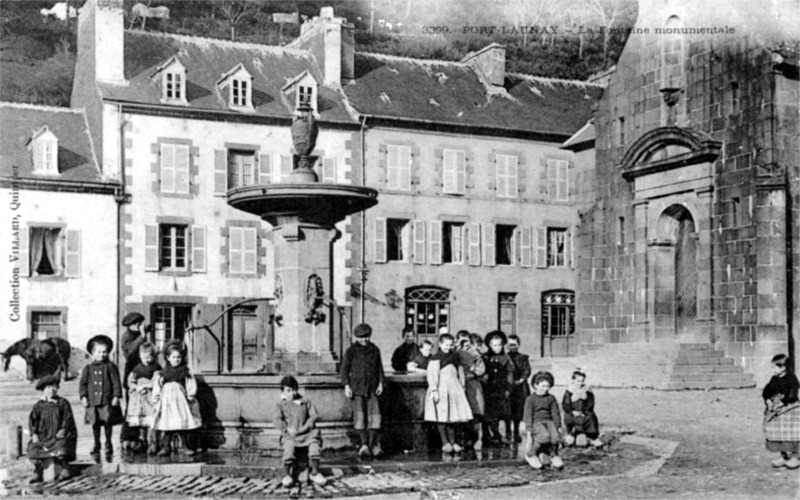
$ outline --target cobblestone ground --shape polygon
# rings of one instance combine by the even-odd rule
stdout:
[[[442,467],[341,477],[335,479],[324,489],[311,489],[315,498],[363,495],[367,498],[418,499],[422,489],[433,491],[440,498],[484,499],[488,500],[586,498],[701,498],[705,499],[798,498],[799,472],[770,468],[770,462],[775,456],[765,450],[761,428],[762,403],[758,389],[739,390],[666,392],[628,389],[596,389],[597,409],[603,428],[679,442],[678,448],[657,474],[644,477],[627,477],[618,475],[646,458],[636,448],[621,444],[597,455],[566,453],[566,470],[538,472],[523,466],[468,467],[458,464]],[[115,475],[77,479],[43,491],[30,491],[31,494],[67,495],[71,498],[152,498],[201,497],[286,498],[289,493],[273,480],[211,477],[144,477]],[[564,388],[556,388],[555,392],[558,397]]]

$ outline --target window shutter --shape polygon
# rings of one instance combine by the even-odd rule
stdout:
[[[521,254],[521,267],[526,268],[530,268],[532,265],[532,228],[526,226],[521,228],[520,248]]]
[[[536,264],[537,268],[547,268],[547,227],[537,227],[536,256]]]
[[[575,253],[574,242],[574,238],[575,228],[573,227],[569,232],[566,244],[567,246],[565,259],[569,259],[569,268],[576,269]]]
[[[81,269],[81,245],[80,230],[68,230],[66,231],[65,258],[66,263],[65,270],[65,276],[68,278],[76,278],[80,277]]]
[[[455,160],[456,168],[456,192],[463,195],[466,191],[466,153],[463,151],[457,151]]]
[[[425,243],[426,227],[425,221],[421,220],[414,220],[414,251],[413,262],[417,264],[424,264],[426,261],[425,257],[426,245]]]
[[[206,230],[205,226],[192,226],[192,272],[199,273],[203,273],[207,272],[206,255]]]
[[[557,199],[557,160],[547,160],[547,170],[548,192],[548,198],[552,200]]]
[[[483,229],[483,266],[494,266],[496,261],[495,256],[495,225],[490,223],[488,224],[484,224]]]
[[[31,230],[27,227],[20,227],[19,232],[19,259],[18,264],[20,271],[20,277],[29,277],[30,275],[29,239],[29,232]]]
[[[411,190],[411,176],[412,158],[410,152],[410,148],[407,146],[401,146],[399,149],[399,158],[398,158],[400,169],[399,174],[399,188],[403,190]]]
[[[387,147],[387,189],[399,189],[399,146],[389,145]]]
[[[281,165],[279,182],[284,183],[288,182],[288,179],[291,174],[293,165],[292,164],[292,157],[288,155],[281,155]]]
[[[504,155],[498,155],[495,160],[496,170],[496,195],[500,197],[506,197],[508,190],[506,176],[506,164]]]
[[[244,245],[243,228],[235,227],[231,227],[229,230],[229,267],[228,271],[232,274],[243,272],[243,263],[244,259],[243,255],[244,251]]]
[[[387,260],[386,218],[375,218],[374,243],[374,259],[376,263],[385,263]]]
[[[214,195],[225,195],[227,191],[227,150],[215,150],[214,181]]]
[[[435,265],[440,265],[442,262],[442,221],[429,221],[429,263]]]
[[[456,152],[453,150],[444,150],[443,155],[443,193],[457,193]]]
[[[243,272],[247,274],[256,274],[257,270],[257,232],[256,228],[243,228],[242,230],[244,238],[243,239],[244,258],[243,265]]]
[[[189,145],[175,145],[175,162],[174,166],[175,170],[175,193],[188,194],[190,191],[189,187],[190,183],[190,172]]]
[[[160,184],[161,188],[160,191],[164,193],[175,193],[175,149],[174,144],[161,144],[160,153]]]
[[[568,161],[561,160],[557,162],[556,170],[557,168],[557,179],[556,196],[558,201],[569,201],[568,171]]]
[[[159,271],[159,256],[158,252],[159,248],[159,225],[145,225],[145,271]]]
[[[268,154],[260,154],[259,177],[259,184],[268,184],[271,182],[272,174],[272,156]]]
[[[323,158],[323,170],[322,181],[328,183],[336,183],[336,158]]]
[[[506,156],[506,165],[508,197],[513,198],[517,198],[518,194],[518,160],[516,156]]]
[[[468,256],[469,264],[473,266],[481,266],[481,251],[480,224],[476,223],[469,224],[468,233]]]

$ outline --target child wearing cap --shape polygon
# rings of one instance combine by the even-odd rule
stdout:
[[[54,459],[63,467],[57,479],[62,480],[70,478],[70,474],[66,465],[76,457],[77,431],[71,407],[67,400],[58,396],[59,376],[48,376],[41,379],[36,385],[36,389],[44,392],[41,398],[34,406],[29,417],[29,427],[31,439],[27,448],[27,454],[34,466],[34,473],[29,482],[33,484],[42,481],[44,459]]]
[[[353,402],[354,427],[359,435],[360,441],[359,456],[366,457],[370,455],[379,456],[383,453],[377,436],[381,426],[381,416],[378,402],[378,398],[383,392],[384,373],[380,350],[371,342],[372,328],[367,324],[360,324],[355,327],[353,334],[357,341],[348,348],[344,355],[341,370],[341,379],[344,386],[345,396]]]
[[[286,475],[282,481],[283,486],[289,488],[296,484],[301,468],[297,460],[298,447],[303,451],[302,455],[307,455],[310,467],[310,475],[309,479],[318,485],[323,486],[328,482],[319,470],[320,457],[322,442],[320,430],[315,427],[318,416],[317,410],[311,401],[298,393],[298,382],[293,376],[285,376],[281,381],[281,391],[280,400],[276,405],[276,410],[274,420],[275,429],[281,434],[279,442],[283,449],[283,462],[286,469]]]
[[[561,438],[559,428],[561,424],[561,417],[557,400],[549,391],[554,384],[554,379],[551,373],[539,371],[533,377],[533,394],[527,397],[524,408],[524,420],[529,437],[530,447],[526,455],[526,460],[533,469],[540,469],[550,461],[548,456],[545,452],[545,448],[549,447],[549,451],[552,456],[552,466],[559,470],[563,468],[563,462],[559,455],[559,445]]]
[[[94,446],[91,453],[95,460],[99,459],[101,430],[105,430],[106,458],[110,460],[113,455],[112,434],[114,425],[120,425],[124,420],[120,405],[120,399],[122,395],[122,388],[118,367],[107,358],[113,346],[112,340],[104,335],[97,335],[89,340],[87,347],[93,358],[93,362],[85,366],[82,372],[79,384],[79,394],[83,405],[86,409],[85,422],[93,427]]]

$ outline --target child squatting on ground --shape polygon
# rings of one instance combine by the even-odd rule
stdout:
[[[800,461],[797,456],[800,449],[800,402],[798,402],[798,391],[800,384],[796,376],[788,371],[789,359],[786,354],[778,354],[772,358],[772,366],[773,376],[763,390],[762,396],[766,405],[763,425],[766,441],[767,450],[780,453],[781,457],[771,463],[773,467],[786,467],[790,469],[796,469],[800,467]]]
[[[524,410],[524,420],[529,436],[530,446],[526,454],[526,460],[533,469],[540,469],[550,461],[546,452],[549,447],[549,452],[552,457],[552,466],[559,470],[563,468],[563,462],[558,453],[561,439],[559,428],[561,417],[557,400],[549,391],[554,384],[554,377],[548,372],[539,372],[533,376],[533,387],[534,391],[526,400]]]
[[[138,431],[139,439],[136,443],[141,443],[143,447],[141,451],[147,450],[150,455],[154,455],[158,452],[155,431],[153,427],[155,410],[153,396],[153,389],[156,376],[161,371],[161,367],[155,360],[155,350],[153,345],[149,343],[139,345],[138,352],[139,363],[130,372],[128,379],[129,400],[127,410],[126,420],[131,431]]]
[[[153,392],[153,397],[155,402],[154,425],[155,430],[164,432],[164,441],[157,455],[162,456],[168,456],[171,451],[193,455],[194,451],[186,446],[186,432],[200,427],[202,423],[198,404],[195,398],[197,387],[196,381],[184,361],[184,353],[182,347],[179,343],[174,342],[167,345],[164,351],[167,363],[160,375],[156,377]]]
[[[378,435],[381,425],[381,417],[378,398],[383,392],[384,373],[380,350],[371,342],[372,328],[367,324],[359,324],[354,329],[355,343],[348,348],[344,354],[341,368],[341,380],[344,387],[345,396],[352,401],[354,423],[354,427],[360,438],[359,456],[367,458],[370,454],[376,457],[383,454]]]
[[[597,447],[603,446],[603,442],[598,439],[599,433],[599,426],[597,417],[594,411],[594,395],[590,388],[585,384],[586,375],[582,370],[577,370],[572,373],[570,385],[564,394],[562,401],[562,408],[564,412],[564,424],[566,432],[565,441],[567,445],[575,445],[579,447],[586,447],[591,439],[591,445]]]
[[[449,334],[442,334],[439,338],[439,351],[428,365],[427,374],[428,388],[425,400],[425,421],[438,423],[438,429],[443,444],[442,452],[447,454],[452,453],[460,453],[463,449],[455,440],[455,424],[469,422],[473,417],[464,389],[464,372],[460,362],[459,354],[454,351],[454,338]]]
[[[124,420],[120,404],[122,393],[119,371],[116,365],[107,358],[113,346],[112,340],[104,335],[97,335],[89,340],[86,350],[92,354],[93,362],[85,366],[82,372],[79,384],[79,393],[82,403],[86,410],[85,417],[85,423],[92,426],[94,441],[94,446],[91,454],[95,460],[99,460],[100,449],[101,429],[105,434],[105,453],[108,461],[113,455],[113,449],[112,440],[113,426],[122,424]]]
[[[27,454],[30,460],[34,465],[34,474],[29,480],[30,484],[42,482],[44,461],[51,458],[56,461],[63,467],[57,479],[61,480],[68,479],[70,475],[67,465],[70,461],[74,460],[76,455],[77,431],[71,407],[67,400],[58,396],[59,380],[59,375],[42,377],[36,385],[36,389],[44,392],[41,398],[34,406],[29,417],[29,427],[31,439],[27,448]]]
[[[280,432],[280,444],[283,450],[283,461],[286,471],[286,475],[282,480],[283,487],[289,488],[297,484],[299,473],[306,467],[301,467],[300,458],[307,458],[310,466],[310,473],[309,480],[323,487],[327,482],[324,476],[319,471],[320,458],[322,442],[320,430],[315,427],[318,416],[317,410],[311,401],[298,393],[299,384],[293,376],[285,376],[281,381],[281,391],[280,400],[276,405],[274,421],[275,429]],[[298,458],[298,452],[303,456]]]

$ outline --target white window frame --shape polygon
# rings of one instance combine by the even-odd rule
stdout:
[[[296,107],[299,108],[302,102],[307,102],[310,108],[316,110],[315,100],[316,101],[314,86],[308,85],[298,85],[296,95]],[[303,96],[307,96],[306,100]]]
[[[387,173],[387,189],[401,191],[411,191],[411,173],[412,159],[410,146],[405,145],[389,144],[387,147],[387,159],[386,163]]]
[[[185,75],[183,71],[177,70],[172,71],[165,71],[163,85],[164,92],[163,96],[165,101],[170,102],[186,103],[185,87]]]
[[[442,254],[442,263],[448,264],[462,265],[466,263],[465,249],[466,245],[465,237],[466,229],[466,224],[462,222],[448,221],[444,221],[442,228],[442,240],[444,245],[445,237],[450,239],[451,261],[444,261],[444,247]]]
[[[567,249],[568,229],[555,227],[547,227],[547,267],[556,268],[567,268]],[[550,236],[553,235],[560,235],[563,237],[562,248],[561,252],[558,251],[558,238]]]
[[[165,142],[160,144],[160,174],[159,178],[160,182],[160,192],[166,194],[189,194],[191,181],[191,169],[190,148],[188,144],[184,144]],[[178,165],[178,159],[179,155],[186,159],[183,165]],[[168,159],[171,153],[172,163],[170,166]],[[182,173],[185,181],[179,180]]]
[[[386,218],[386,258],[387,262],[411,262],[411,231],[412,222],[410,219],[395,217]],[[388,254],[389,250],[389,244],[390,238],[394,238],[396,236],[392,232],[392,222],[396,222],[399,221],[404,223],[399,237],[398,248],[401,253],[401,259],[391,259]]]
[[[158,256],[159,268],[163,271],[188,271],[190,255],[192,250],[190,242],[190,225],[182,224],[163,223],[159,225],[158,239],[159,238]],[[178,258],[178,237],[177,230],[181,228],[184,232],[183,253],[184,266],[179,266],[175,265]],[[163,259],[164,243],[164,229],[169,229],[168,241],[169,254],[170,252],[168,265],[166,265]]]
[[[228,272],[232,275],[256,275],[258,271],[258,241],[257,228],[251,227],[243,227],[235,226],[229,228],[228,241]]]
[[[518,197],[519,185],[519,164],[517,155],[503,154],[496,154],[496,193],[498,198],[515,199]]]
[[[231,107],[246,109],[252,108],[251,98],[252,94],[252,82],[249,78],[241,77],[236,77],[231,79],[229,86],[229,102]]]
[[[448,149],[444,149],[442,159],[442,173],[443,193],[450,194],[462,195],[466,193],[466,152],[462,150]]]
[[[34,173],[49,175],[58,174],[57,160],[58,156],[58,140],[51,137],[38,137],[33,142],[33,159]]]

